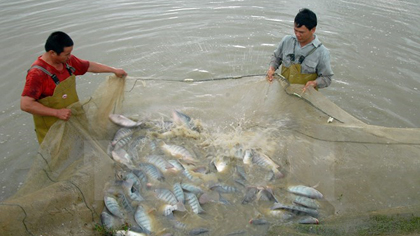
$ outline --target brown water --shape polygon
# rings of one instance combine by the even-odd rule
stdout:
[[[4,1],[0,2],[1,42],[1,56],[0,67],[3,74],[0,89],[2,96],[0,123],[0,144],[2,152],[0,159],[0,201],[11,196],[19,187],[24,180],[32,158],[36,154],[38,146],[34,132],[31,116],[19,110],[19,102],[26,71],[38,55],[42,54],[44,41],[53,30],[62,30],[70,34],[75,43],[74,54],[81,58],[123,68],[134,78],[181,80],[191,77],[195,80],[254,74],[265,74],[271,54],[283,36],[292,33],[293,18],[299,8],[308,7],[317,13],[319,22],[317,33],[323,43],[330,49],[334,75],[331,87],[321,92],[345,110],[366,123],[379,126],[416,128],[420,126],[419,90],[420,86],[418,62],[420,58],[420,33],[415,27],[419,19],[419,5],[414,1],[347,1],[305,0],[293,5],[288,1],[273,2],[269,1],[222,1],[204,2],[196,0],[184,1],[144,1],[140,2],[120,1],[74,1],[70,2],[54,1]],[[78,79],[78,91],[81,98],[89,97],[103,79],[104,75],[87,74]],[[162,95],[171,93],[172,87],[160,87]]]

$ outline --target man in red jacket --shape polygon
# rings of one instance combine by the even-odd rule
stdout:
[[[26,81],[21,97],[21,109],[33,115],[38,141],[41,144],[50,127],[59,119],[67,121],[71,115],[71,109],[66,107],[78,101],[76,89],[75,76],[85,74],[86,72],[101,73],[113,73],[118,77],[124,78],[127,74],[123,69],[112,67],[98,63],[80,59],[71,54],[73,47],[73,41],[66,33],[58,31],[52,33],[48,38],[45,44],[45,53],[39,57],[32,65],[27,74]]]

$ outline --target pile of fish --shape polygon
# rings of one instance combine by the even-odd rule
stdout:
[[[108,146],[107,151],[116,164],[115,180],[105,187],[104,209],[101,215],[101,222],[106,229],[120,229],[126,226],[129,230],[115,231],[117,235],[263,235],[270,225],[281,223],[296,222],[307,224],[318,224],[319,206],[317,200],[324,196],[314,188],[302,185],[292,186],[285,190],[286,194],[279,194],[276,185],[284,176],[282,167],[259,148],[245,148],[240,144],[224,147],[211,144],[212,135],[205,131],[199,121],[191,119],[187,114],[174,110],[170,121],[135,121],[119,114],[110,114],[109,119],[119,127]],[[286,196],[293,197],[292,203],[286,205],[282,203],[288,200]]]

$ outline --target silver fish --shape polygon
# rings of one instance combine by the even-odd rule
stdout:
[[[214,184],[210,185],[209,189],[214,190],[215,190],[220,193],[233,193],[238,191],[238,189],[236,187],[219,183]]]
[[[134,216],[134,218],[136,222],[145,232],[145,233],[150,234],[152,231],[152,221],[151,219],[145,210],[141,205],[139,205],[136,210]]]
[[[243,159],[243,163],[248,165],[252,163],[252,151],[248,149],[246,150],[245,150]]]
[[[133,175],[134,173],[139,179],[143,185],[147,185],[148,181],[148,177],[147,177],[146,173],[142,172],[144,171],[140,169],[134,169],[133,171]]]
[[[257,196],[256,196],[259,191],[257,188],[258,187],[248,187],[246,191],[246,193],[244,198],[242,202],[242,204],[246,204],[251,202],[255,200]]]
[[[118,195],[118,199],[119,199],[123,207],[127,212],[132,213],[134,212],[134,209],[131,204],[123,193],[119,193]]]
[[[161,188],[156,188],[158,189],[154,189],[154,190],[156,197],[165,202],[172,205],[175,205],[178,201],[176,197],[173,192],[167,189]]]
[[[176,160],[168,160],[169,163],[173,166],[174,166],[175,169],[179,171],[183,171],[185,169],[183,165],[179,162]]]
[[[144,199],[141,195],[139,189],[133,186],[134,184],[133,180],[129,179],[127,180],[122,181],[122,188],[124,189],[125,193],[132,201],[136,201],[139,202],[144,201]]]
[[[253,150],[252,153],[252,162],[258,165],[268,169],[272,170],[276,178],[282,178],[284,175],[279,171],[280,166],[274,162],[271,158],[264,154],[255,150]]]
[[[117,218],[110,214],[105,211],[103,211],[100,217],[102,225],[107,229],[114,229],[120,227],[123,223],[120,218]]]
[[[174,210],[180,211],[184,211],[186,210],[184,204],[178,200],[173,192],[167,189],[161,188],[157,188],[159,189],[155,189],[154,191],[158,199],[159,199],[175,207]]]
[[[174,183],[173,188],[174,193],[176,197],[179,202],[185,203],[185,197],[184,192],[180,183],[179,182],[175,182],[177,183]]]
[[[131,158],[127,152],[123,149],[119,149],[112,151],[112,156],[115,161],[125,165],[126,166],[130,168],[134,166],[133,165]]]
[[[318,209],[319,208],[319,204],[314,199],[302,196],[298,196],[294,199],[293,203],[310,208],[314,209]]]
[[[147,174],[147,176],[155,180],[162,181],[166,180],[165,179],[165,178],[161,171],[154,165],[150,163],[142,163],[139,165],[142,170]]]
[[[121,149],[127,145],[132,139],[132,136],[127,136],[125,137],[124,137],[118,140],[114,145],[114,150]]]
[[[172,156],[180,159],[188,163],[193,163],[197,162],[197,161],[189,151],[185,148],[181,146],[176,145],[172,145],[164,144],[161,146],[163,150],[167,152]]]
[[[133,187],[134,185],[137,189],[141,189],[142,186],[141,181],[133,172],[130,172],[126,174],[125,173],[124,180],[131,180],[133,183]]]
[[[106,207],[109,211],[110,212],[115,216],[120,218],[124,218],[124,215],[120,208],[120,207],[116,199],[110,196],[105,196],[104,198],[104,202]]]
[[[190,230],[188,235],[192,236],[194,235],[198,235],[209,232],[209,229],[205,228],[198,228]]]
[[[194,182],[197,182],[201,180],[195,175],[195,173],[190,170],[191,169],[185,168],[182,172],[184,175],[185,176],[190,180]]]
[[[116,143],[121,139],[125,137],[133,135],[134,129],[122,127],[123,128],[118,129],[116,133],[115,133],[112,141],[111,142],[111,143],[114,147]]]
[[[192,184],[186,183],[181,183],[182,190],[183,189],[189,192],[191,192],[196,194],[200,194],[205,192],[199,187]]]
[[[119,114],[111,114],[110,113],[109,118],[113,123],[123,127],[130,128],[136,127],[141,125],[144,122],[137,122],[132,120],[128,118],[123,115]]]
[[[215,158],[210,162],[216,167],[216,168],[218,172],[224,172],[227,168],[228,167],[230,162],[230,158],[228,157],[223,156],[219,156]]]
[[[172,116],[175,124],[178,125],[182,125],[190,129],[194,128],[193,127],[193,123],[191,118],[185,114],[180,112],[176,110],[175,109],[172,113]]]
[[[146,234],[142,233],[140,233],[128,230],[127,231],[123,230],[119,230],[115,232],[115,236],[146,236]]]
[[[155,165],[157,167],[162,171],[166,171],[169,169],[171,169],[175,167],[167,161],[163,156],[159,155],[149,155],[145,157],[145,160],[150,163]]]
[[[298,222],[300,224],[319,224],[319,220],[318,219],[311,216],[309,216],[301,218]]]
[[[263,187],[258,193],[257,195],[257,199],[260,200],[269,201],[273,201],[278,202],[278,201],[275,196],[272,189],[267,187]]]
[[[191,207],[194,213],[197,214],[204,213],[204,209],[201,206],[195,194],[191,193],[185,193],[186,199],[189,204]]]
[[[166,204],[162,206],[163,211],[163,215],[166,216],[173,216],[173,211],[177,210],[176,209],[176,206],[170,205],[168,204]]]
[[[287,206],[280,203],[274,203],[273,207],[270,208],[273,210],[280,209],[288,211],[298,215],[309,215],[315,217],[317,217],[319,214],[317,210],[309,208],[298,206],[293,205],[291,206]]]
[[[319,199],[323,198],[323,194],[321,193],[317,190],[311,187],[306,186],[302,185],[298,185],[296,186],[292,186],[288,188],[288,191],[297,195],[305,196],[311,198],[315,199]]]
[[[238,165],[236,168],[236,172],[241,179],[245,181],[247,181],[247,178],[245,170],[243,167]]]

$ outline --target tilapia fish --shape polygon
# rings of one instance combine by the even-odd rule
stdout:
[[[109,196],[105,196],[104,198],[104,202],[106,207],[109,211],[113,215],[119,218],[124,218],[124,214],[123,214],[119,205],[117,201],[114,197]]]
[[[294,194],[298,195],[303,196],[314,199],[319,199],[323,198],[323,194],[317,190],[311,187],[306,186],[302,185],[298,185],[296,186],[292,186],[288,188],[288,191]]]
[[[123,230],[119,230],[115,232],[115,236],[145,236],[147,235],[143,233],[139,233],[132,231],[126,230],[128,231]]]
[[[134,216],[134,218],[137,224],[148,234],[150,234],[152,231],[152,220],[151,218],[146,211],[141,205],[139,205],[136,210]]]
[[[136,127],[141,125],[143,122],[138,121],[138,122],[132,120],[128,118],[123,115],[119,114],[110,114],[109,117],[110,120],[114,123],[118,125],[123,127],[130,128]]]
[[[285,176],[279,171],[280,166],[271,159],[271,158],[264,154],[260,152],[253,150],[251,156],[252,154],[252,162],[258,165],[271,170],[273,171],[275,178],[281,178]]]
[[[293,202],[294,203],[298,205],[299,205],[310,208],[314,209],[318,209],[319,207],[318,203],[314,199],[302,196],[297,196]]]
[[[189,151],[185,148],[181,146],[175,145],[169,145],[164,143],[161,147],[162,147],[163,150],[167,152],[172,156],[180,159],[188,163],[193,163],[197,162],[197,161]]]
[[[290,206],[284,205],[280,203],[275,203],[271,209],[274,210],[279,209],[286,210],[298,215],[309,215],[315,217],[317,217],[319,214],[317,210],[309,208],[298,206],[292,205]]]
[[[117,131],[114,136],[112,142],[111,142],[113,146],[121,139],[125,137],[130,136],[133,134],[134,130],[135,129],[123,127],[118,130]]]
[[[228,168],[230,161],[231,160],[227,157],[223,156],[219,156],[215,158],[210,162],[216,167],[216,168],[218,172],[223,172]]]
[[[191,118],[185,114],[180,112],[176,110],[175,109],[172,113],[172,116],[175,124],[179,125],[183,125],[188,128],[191,129],[193,128],[193,123]]]
[[[133,167],[133,164],[131,158],[127,152],[123,149],[119,149],[112,151],[112,158],[116,161],[122,164],[123,164],[128,167]]]

